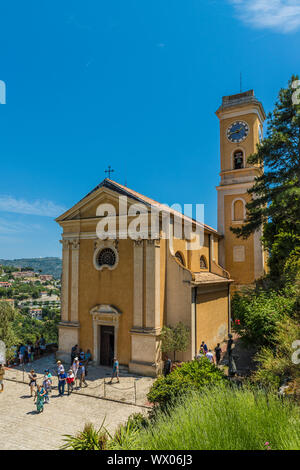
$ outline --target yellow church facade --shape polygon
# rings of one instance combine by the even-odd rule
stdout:
[[[173,326],[181,321],[189,328],[190,338],[187,351],[179,354],[177,359],[192,360],[198,351],[202,340],[211,348],[226,338],[230,329],[230,287],[232,283],[249,284],[262,275],[264,268],[263,252],[258,235],[245,241],[236,240],[229,228],[233,223],[241,224],[245,216],[244,206],[248,197],[246,190],[262,168],[250,168],[246,162],[247,155],[254,151],[259,137],[259,125],[263,124],[264,114],[261,104],[249,93],[225,97],[217,113],[220,120],[221,144],[221,181],[218,190],[218,231],[204,224],[180,215],[176,211],[107,178],[74,206],[56,219],[63,229],[62,238],[63,269],[62,274],[62,309],[59,330],[59,358],[69,361],[71,348],[77,343],[84,350],[90,349],[95,363],[110,366],[113,356],[118,357],[120,364],[128,367],[129,371],[145,375],[155,376],[160,372],[162,365],[160,335],[163,325]],[[146,229],[134,237],[127,236],[138,215],[133,210],[136,204],[142,205]],[[194,231],[201,231],[201,242],[192,248],[183,228],[187,221]],[[105,218],[109,228],[106,237],[99,237],[99,225]],[[179,219],[182,235],[171,236]],[[241,135],[240,142],[232,142]],[[157,217],[153,219],[153,208]],[[116,230],[110,234],[111,227]]]

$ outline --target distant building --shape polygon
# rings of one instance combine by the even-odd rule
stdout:
[[[38,320],[42,320],[42,309],[40,308],[34,307],[29,309],[29,314],[32,316],[30,317]]]
[[[53,280],[53,276],[51,275],[45,274],[41,274],[39,277],[41,281],[51,281]]]
[[[36,274],[32,271],[16,271],[18,272],[13,272],[12,275],[15,279],[18,278],[23,278],[32,277]]]
[[[0,282],[0,287],[9,288],[12,286],[12,283],[8,282]]]

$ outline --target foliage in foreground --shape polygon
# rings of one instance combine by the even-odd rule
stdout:
[[[86,427],[84,431],[75,437],[68,436],[64,448],[86,450],[90,449],[99,450],[108,449],[125,450],[265,450],[267,441],[271,450],[300,450],[300,428],[299,409],[293,402],[262,390],[240,389],[220,386],[208,387],[199,392],[193,392],[179,399],[175,407],[171,408],[168,413],[159,410],[155,420],[146,419],[141,415],[137,418],[129,418],[128,422],[119,428],[113,438],[106,432],[106,437],[103,436],[103,426],[98,432],[91,426]]]
[[[154,382],[147,396],[149,402],[153,403],[162,407],[167,406],[177,398],[191,390],[196,390],[202,387],[219,383],[225,380],[225,377],[222,371],[213,364],[209,362],[208,358],[203,357],[183,364],[165,377],[161,376]]]
[[[276,334],[279,322],[286,316],[293,317],[295,310],[295,306],[297,302],[297,297],[292,286],[288,286],[281,291],[262,289],[257,289],[241,294],[235,294],[232,301],[233,318],[239,322],[234,324],[235,330],[246,344],[257,346],[274,346],[276,343]]]

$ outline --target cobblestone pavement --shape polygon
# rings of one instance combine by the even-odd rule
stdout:
[[[97,399],[93,397],[81,396],[75,393],[69,396],[57,397],[57,390],[53,391],[49,404],[45,404],[43,413],[37,414],[35,406],[31,397],[28,385],[9,380],[4,380],[4,392],[0,394],[0,449],[4,450],[57,449],[63,444],[63,434],[73,434],[82,429],[86,422],[91,422],[99,428],[104,418],[106,427],[110,432],[114,431],[119,424],[126,421],[130,414],[138,412],[146,412],[145,408],[119,403],[113,401]]]
[[[76,389],[74,393],[85,395],[101,398],[100,397],[143,406],[147,405],[147,400],[146,396],[153,382],[153,378],[140,376],[128,373],[127,369],[120,367],[120,383],[118,384],[115,378],[112,385],[107,384],[110,381],[112,369],[108,367],[88,365],[88,373],[86,381],[88,386],[81,389]],[[49,368],[54,377],[53,382],[54,386],[57,386],[57,379],[56,375],[57,369],[56,362],[54,354],[51,354],[37,360],[32,364],[27,364],[23,367],[19,366],[7,370],[4,378],[28,383],[28,372],[33,368],[37,374],[40,384],[45,370]],[[66,372],[70,364],[65,364]]]

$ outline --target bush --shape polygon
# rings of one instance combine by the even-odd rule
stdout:
[[[262,390],[238,389],[217,386],[192,393],[180,399],[175,407],[171,409],[169,415],[159,410],[156,421],[150,423],[148,428],[141,431],[128,441],[124,440],[120,449],[133,450],[262,450],[267,449],[266,442],[268,442],[271,450],[279,450],[300,449],[300,431],[299,410],[294,404],[273,394],[267,393]]]
[[[280,292],[259,290],[254,290],[246,294],[235,294],[232,302],[233,318],[240,321],[234,324],[234,329],[241,337],[246,344],[257,346],[273,346],[276,342],[275,337],[278,323],[285,315],[291,317],[294,315],[296,300],[296,296],[292,287],[288,287]]]
[[[99,430],[96,430],[92,423],[86,423],[83,430],[74,436],[70,435],[65,435],[65,439],[66,443],[60,448],[65,450],[69,449],[74,450],[103,450],[107,449],[107,445],[109,437],[107,431],[103,426],[104,420]]]
[[[159,377],[153,384],[147,396],[149,402],[153,403],[162,407],[168,406],[170,403],[174,403],[175,399],[192,390],[196,390],[207,385],[211,385],[222,382],[225,378],[223,372],[219,369],[206,358],[197,359],[187,363],[183,363],[181,367],[176,369],[165,377]]]

